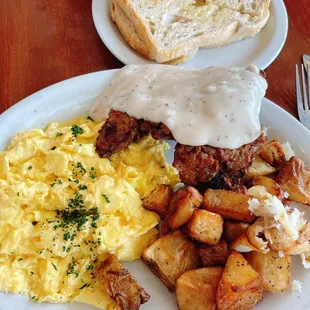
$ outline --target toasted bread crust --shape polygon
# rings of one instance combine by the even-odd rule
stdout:
[[[111,9],[111,16],[113,21],[116,25],[127,43],[132,48],[148,60],[155,60],[159,63],[174,64],[179,64],[184,62],[193,57],[199,48],[211,48],[225,45],[256,35],[265,25],[269,18],[269,0],[264,0],[262,12],[260,16],[253,16],[253,23],[242,24],[237,21],[224,26],[207,28],[206,31],[198,35],[194,35],[191,39],[183,41],[173,47],[167,48],[159,47],[155,39],[153,34],[143,18],[138,14],[132,4],[132,0],[112,0]]]

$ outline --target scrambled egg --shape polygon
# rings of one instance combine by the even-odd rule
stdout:
[[[0,291],[26,294],[35,301],[66,302],[78,301],[90,304],[103,309],[119,309],[95,280],[93,270],[100,259],[104,260],[109,253],[114,254],[121,260],[128,261],[138,259],[144,249],[156,239],[158,234],[156,227],[159,221],[158,215],[143,208],[141,199],[149,194],[160,183],[175,185],[180,181],[178,175],[174,169],[165,162],[164,152],[168,147],[167,143],[156,141],[150,137],[146,137],[138,143],[134,143],[126,150],[114,155],[109,159],[100,159],[95,150],[94,144],[102,123],[97,124],[89,118],[82,118],[63,124],[51,122],[45,130],[35,129],[20,133],[14,138],[6,151],[0,153]]]

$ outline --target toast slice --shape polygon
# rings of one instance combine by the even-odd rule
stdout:
[[[159,63],[174,64],[182,63],[193,57],[199,48],[211,48],[226,45],[239,40],[256,35],[265,25],[268,21],[270,0],[111,0],[111,17],[126,41],[133,49],[147,59],[154,60]]]

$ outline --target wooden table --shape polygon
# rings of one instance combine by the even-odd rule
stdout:
[[[0,27],[1,32],[0,57],[0,113],[27,96],[47,86],[68,78],[95,71],[122,67],[122,64],[107,49],[98,36],[92,20],[91,9],[91,0],[63,0],[59,1],[49,0],[1,0]],[[285,47],[274,63],[266,70],[269,86],[267,97],[277,103],[293,115],[297,117],[294,79],[294,65],[300,62],[302,53],[310,52],[310,24],[307,13],[309,12],[310,0],[300,0],[296,1],[285,0],[289,17],[289,32]]]

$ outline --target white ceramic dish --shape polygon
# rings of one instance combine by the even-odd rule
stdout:
[[[58,121],[70,119],[87,113],[88,108],[101,91],[106,87],[111,80],[116,70],[85,75],[56,84],[41,91],[25,99],[0,115],[0,150],[4,150],[11,139],[17,132],[37,127],[41,128],[51,121]],[[281,142],[290,141],[298,156],[302,158],[310,165],[310,132],[289,114],[265,98],[262,106],[261,117],[262,124],[272,126],[269,132],[270,138],[277,137]],[[264,293],[264,301],[254,308],[258,310],[282,309],[310,309],[310,296],[307,291],[310,284],[310,271],[306,271],[302,266],[299,257],[293,260],[292,279],[301,280],[304,288],[303,293],[292,293],[290,289],[287,293],[281,294]],[[166,288],[147,268],[141,261],[125,264],[142,285],[151,295],[151,300],[140,308],[144,310],[177,310],[174,295],[170,294]],[[0,310],[68,310],[72,309],[79,310],[90,310],[95,308],[86,305],[74,303],[74,306],[66,305],[36,304],[24,296],[0,293]],[[307,217],[310,221],[310,209],[305,208]],[[171,161],[173,150],[169,150],[168,156]]]
[[[256,64],[261,69],[267,68],[276,58],[282,49],[286,39],[288,28],[288,19],[286,9],[283,0],[272,0],[270,9],[271,11],[271,16],[266,26],[259,34],[252,38],[246,39],[223,47],[211,49],[199,49],[194,58],[182,65],[183,67],[198,69],[216,65],[239,66],[243,67],[250,63]],[[129,47],[122,37],[115,25],[111,20],[109,12],[110,0],[93,0],[92,7],[93,19],[98,33],[104,43],[111,52],[121,61],[125,64],[140,64],[155,63],[145,59]]]

